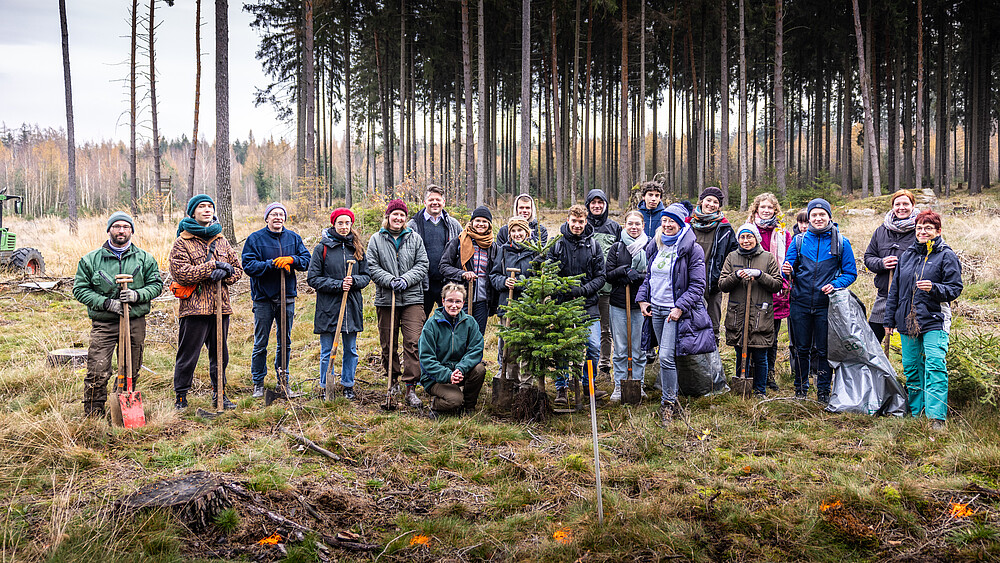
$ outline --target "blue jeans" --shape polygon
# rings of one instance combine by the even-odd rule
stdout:
[[[594,319],[590,325],[590,332],[587,343],[586,360],[592,360],[594,365],[594,371],[597,371],[600,354],[601,332],[600,319]],[[555,386],[556,390],[569,388],[567,378],[571,375],[565,366],[561,366],[565,373],[557,376],[555,380]],[[586,365],[584,365],[582,380],[582,384],[585,389],[589,387],[589,381],[586,369]]]
[[[661,395],[661,403],[671,403],[676,402],[678,383],[675,354],[678,322],[668,320],[672,307],[664,307],[656,305],[651,305],[652,313],[652,327],[656,340],[659,344],[659,352]]]
[[[614,347],[613,363],[614,369],[614,381],[619,382],[628,379],[628,358],[630,353],[632,361],[632,378],[639,381],[643,381],[646,362],[646,355],[642,348],[642,330],[644,317],[638,309],[633,310],[631,316],[631,342],[632,346],[631,353],[628,349],[628,336],[627,317],[625,308],[610,306],[610,321]]]
[[[763,395],[766,394],[767,375],[769,370],[768,355],[771,349],[769,348],[756,348],[748,347],[747,352],[749,363],[749,368],[753,375],[753,389],[754,393]],[[743,377],[742,346],[735,346],[736,356],[736,364],[735,377]]]
[[[357,332],[342,332],[342,344],[340,348],[342,353],[342,361],[341,384],[345,387],[353,387],[356,370],[358,363],[358,356],[356,346]],[[330,357],[334,340],[334,332],[320,333],[320,386],[325,389]]]
[[[819,394],[830,394],[832,374],[827,358],[828,312],[826,307],[814,309],[798,306],[793,302],[790,309],[789,328],[793,332],[796,351],[795,372],[795,391],[805,393],[809,389],[809,373],[814,371],[817,375],[816,387]]]
[[[280,369],[282,348],[284,353],[287,367],[288,353],[290,346],[290,335],[280,335],[281,327],[279,313],[280,307],[278,303],[262,300],[254,300],[252,306],[254,317],[254,342],[251,357],[251,373],[254,385],[262,386],[267,373],[266,364],[267,351],[271,326],[275,327],[277,344],[274,365],[276,371]],[[291,333],[294,315],[294,300],[285,305],[288,332]],[[285,346],[280,346],[283,339]]]

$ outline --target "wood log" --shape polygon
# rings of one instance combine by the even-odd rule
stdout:
[[[68,364],[75,368],[86,366],[88,350],[87,348],[63,348],[48,352],[47,357],[47,361],[50,366],[56,366]]]
[[[319,532],[308,527],[288,519],[280,514],[251,504],[246,507],[248,511],[262,516],[280,525],[305,533],[311,533],[315,534],[325,543],[333,547],[337,547],[354,551],[373,551],[379,548],[379,545],[365,543],[358,541],[346,541]],[[357,536],[349,532],[342,532],[345,537],[356,538]]]
[[[341,456],[329,451],[316,444],[316,443],[305,437],[291,432],[282,427],[279,426],[278,430],[283,433],[299,442],[309,449],[321,454],[335,461],[340,461],[342,460]]]
[[[223,483],[217,478],[206,472],[196,472],[179,478],[164,480],[142,487],[138,491],[119,500],[115,504],[116,511],[121,514],[129,514],[139,510],[154,508],[167,509],[173,512],[181,521],[196,531],[202,531],[214,524],[215,517],[224,510],[232,506]]]

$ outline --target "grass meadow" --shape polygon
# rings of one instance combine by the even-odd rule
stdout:
[[[66,283],[50,292],[26,293],[8,282],[0,299],[0,561],[383,561],[976,561],[1000,559],[1000,421],[995,406],[978,401],[979,386],[954,403],[946,432],[932,432],[926,420],[829,414],[813,401],[793,401],[786,351],[780,352],[778,370],[782,391],[763,402],[724,396],[683,401],[686,416],[665,428],[656,423],[657,401],[633,407],[604,405],[597,412],[603,486],[604,524],[598,524],[590,421],[586,413],[556,416],[541,424],[516,424],[490,414],[487,386],[476,415],[430,420],[413,409],[382,412],[386,383],[379,364],[371,295],[366,293],[365,330],[359,339],[358,402],[326,401],[310,396],[269,406],[251,397],[252,316],[248,282],[236,285],[228,377],[238,409],[211,421],[197,417],[195,407],[211,408],[206,356],[203,352],[187,412],[173,410],[172,370],[176,351],[176,301],[157,301],[148,319],[146,352],[139,387],[145,391],[146,427],[128,431],[82,416],[83,368],[47,365],[48,350],[88,345],[90,322]],[[990,339],[1000,318],[1000,207],[994,195],[942,199],[945,238],[963,257],[967,293],[958,301],[955,332]],[[204,470],[249,489],[256,504],[312,529],[301,541],[285,529],[280,547],[256,544],[279,528],[237,501],[206,530],[194,531],[164,511],[115,511],[115,501],[151,482]],[[50,277],[71,278],[79,258],[105,241],[105,218],[81,219],[79,236],[71,237],[61,219],[5,219],[24,245],[42,250]],[[292,384],[309,394],[318,375],[318,337],[311,332],[315,298],[300,275],[290,367]],[[834,211],[859,260],[885,208],[883,202],[862,201]],[[138,218],[134,242],[153,253],[164,270],[178,217],[159,225],[151,215]],[[379,548],[366,553],[341,550],[318,540],[348,530]],[[293,219],[288,227],[302,234],[311,250],[325,221]],[[336,462],[301,448],[278,427],[307,437],[341,458]],[[242,209],[236,232],[241,240],[263,224],[256,210]],[[867,304],[875,298],[870,274],[861,274],[853,289]],[[495,372],[495,319],[490,319],[486,356],[490,374]],[[986,371],[999,365],[985,360],[1000,352],[998,345],[968,359]],[[543,219],[553,233],[563,216],[548,211]],[[723,357],[731,374],[733,357],[728,349]],[[873,217],[859,210],[882,204]]]

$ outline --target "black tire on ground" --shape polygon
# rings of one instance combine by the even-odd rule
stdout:
[[[20,248],[15,250],[12,254],[10,263],[12,268],[32,275],[45,273],[45,264],[42,255],[37,249],[31,248]]]

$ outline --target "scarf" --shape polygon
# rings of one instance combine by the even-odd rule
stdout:
[[[839,249],[840,241],[839,233],[835,225],[832,221],[823,229],[817,229],[810,223],[807,231],[819,237],[827,233],[831,234],[830,250],[831,254],[839,256],[840,248]]]
[[[118,247],[113,244],[109,239],[107,243],[108,248],[120,259],[123,254],[130,248],[132,244],[130,239],[123,247]]]
[[[748,258],[756,255],[762,251],[759,241],[754,247],[748,250],[744,249],[742,246],[738,246],[737,251],[740,255]]]
[[[755,223],[758,227],[768,229],[772,229],[776,227],[779,223],[779,219],[776,213],[769,219],[762,219],[759,215],[755,215]]]
[[[666,246],[672,246],[676,244],[680,238],[685,232],[688,226],[681,229],[674,235],[670,235],[662,234],[661,230],[661,242]]]
[[[775,257],[779,265],[783,263],[787,249],[786,231],[783,223],[781,223],[777,214],[776,214],[769,220],[762,219],[758,216],[755,217],[755,223],[761,231],[762,236],[769,236],[769,250]],[[770,229],[769,234],[765,234],[764,231]]]
[[[900,233],[906,233],[914,231],[916,217],[918,213],[917,209],[915,209],[911,212],[910,216],[904,219],[898,219],[892,210],[888,211],[885,217],[883,224],[889,231]]]
[[[721,209],[714,213],[705,213],[701,211],[701,207],[699,204],[691,214],[692,219],[690,223],[693,228],[699,231],[705,232],[715,229],[725,217]]]
[[[631,237],[626,231],[623,231],[621,237],[622,242],[625,244],[632,258],[631,267],[641,273],[645,273],[647,268],[647,259],[645,251],[645,247],[649,240],[648,236],[644,232],[640,232],[639,236],[635,238]]]
[[[209,225],[202,225],[194,219],[190,217],[186,217],[181,220],[177,230],[177,236],[180,236],[182,231],[186,231],[202,239],[208,240],[220,234],[222,230],[222,226],[215,217]]]
[[[479,234],[473,231],[472,226],[470,221],[459,236],[459,251],[460,263],[464,265],[473,257],[475,251],[474,244],[478,245],[482,249],[487,250],[491,247],[494,241],[494,237],[491,224],[486,234]]]

